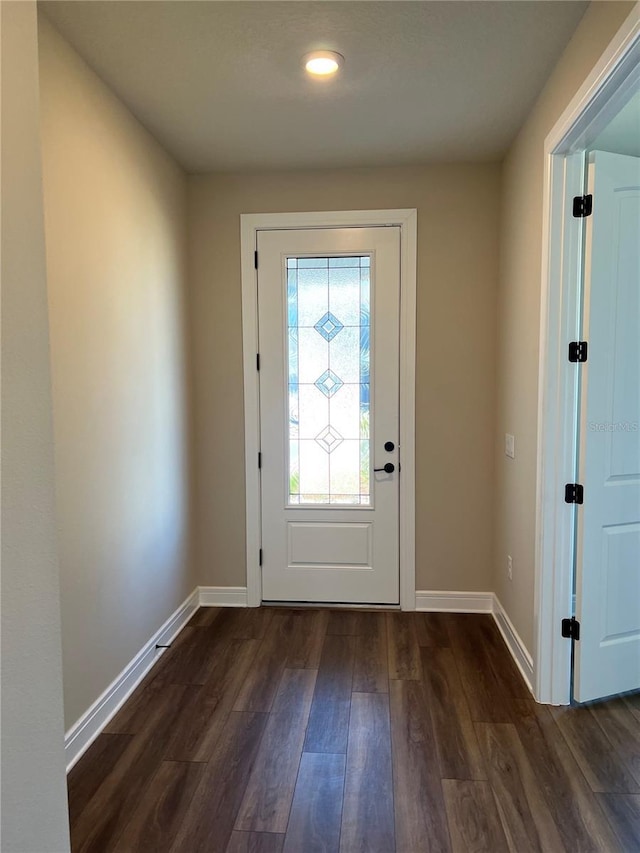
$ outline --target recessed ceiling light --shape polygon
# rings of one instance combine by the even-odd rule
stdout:
[[[336,73],[344,63],[344,57],[337,53],[332,51],[314,51],[303,56],[303,61],[305,68],[309,74],[318,77],[327,77]]]

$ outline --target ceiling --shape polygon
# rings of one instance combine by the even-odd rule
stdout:
[[[592,149],[633,156],[640,157],[640,91],[636,93],[598,136],[590,147]]]
[[[501,160],[588,6],[582,2],[490,2],[348,2],[266,2],[194,2],[190,0],[114,2],[110,0],[48,0],[40,4],[46,15],[158,140],[191,172],[367,166],[462,160]],[[345,55],[345,64],[338,78],[329,82],[307,79],[299,64],[303,53],[315,48],[333,49]]]

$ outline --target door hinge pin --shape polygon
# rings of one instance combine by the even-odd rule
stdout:
[[[583,504],[584,500],[584,487],[580,484],[572,483],[570,484],[566,484],[565,489],[565,502],[571,504]]]
[[[592,194],[587,194],[582,196],[577,196],[573,198],[573,217],[578,218],[582,218],[590,216],[592,214],[593,206],[593,198]]]
[[[562,619],[561,628],[562,637],[578,641],[580,638],[580,624],[574,617]]]
[[[257,269],[258,269],[258,252],[259,251],[255,250],[254,255],[254,268]]]
[[[262,456],[261,452],[258,452],[258,468],[261,469],[261,466]]]
[[[573,341],[569,343],[568,356],[569,361],[573,363],[583,363],[587,361],[588,353],[588,343],[585,341]]]
[[[259,565],[262,566],[263,562],[263,550],[261,547],[259,550]]]
[[[256,358],[256,367],[257,371],[260,371],[260,355],[261,354],[257,353]]]

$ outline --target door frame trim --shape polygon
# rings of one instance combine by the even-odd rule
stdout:
[[[543,229],[538,401],[534,633],[535,650],[534,689],[537,701],[547,704],[569,704],[571,697],[571,643],[561,637],[561,619],[573,615],[575,506],[567,506],[564,501],[564,484],[576,481],[579,369],[568,370],[567,341],[579,339],[581,330],[582,219],[572,219],[570,202],[573,196],[584,194],[585,172],[580,161],[585,151],[617,111],[619,100],[631,82],[640,80],[640,4],[636,4],[588,77],[546,138],[544,150]]]
[[[402,610],[416,610],[415,557],[415,422],[417,209],[393,209],[292,213],[242,214],[240,218],[244,395],[247,603],[252,608],[262,603],[262,580],[258,557],[261,544],[261,513],[260,478],[257,462],[260,447],[259,380],[256,364],[258,341],[257,272],[254,262],[258,231],[395,226],[400,227],[400,438],[402,473],[399,486],[399,563],[400,605]]]

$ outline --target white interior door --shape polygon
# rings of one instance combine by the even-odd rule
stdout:
[[[580,625],[580,639],[575,644],[574,696],[580,702],[640,688],[640,158],[597,152],[591,155],[589,170],[590,191],[593,195],[593,214],[587,221],[585,288],[585,335],[588,342],[588,361],[583,365],[580,458],[580,481],[584,486],[584,505],[579,508],[576,590],[576,615]]]
[[[262,600],[398,604],[399,600],[399,347],[400,229],[395,226],[333,229],[258,231],[258,293],[260,377],[262,540]]]

